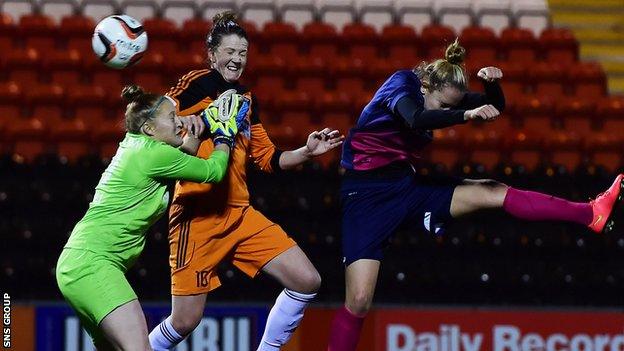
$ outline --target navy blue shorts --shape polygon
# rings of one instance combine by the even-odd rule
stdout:
[[[401,225],[413,226],[420,225],[427,231],[437,234],[441,229],[442,224],[450,219],[450,206],[455,187],[461,183],[463,179],[446,177],[438,178],[417,176],[410,170],[393,177],[355,177],[348,174],[344,177],[341,189],[342,215],[342,239],[343,261],[347,266],[357,260],[362,259],[382,260],[383,250],[391,237]]]

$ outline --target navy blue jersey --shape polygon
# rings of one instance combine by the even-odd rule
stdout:
[[[397,162],[406,162],[414,165],[421,156],[421,150],[432,141],[432,129],[444,127],[455,124],[464,123],[464,114],[466,110],[475,108],[487,104],[492,104],[500,110],[504,109],[504,97],[498,83],[485,83],[486,94],[467,92],[457,106],[449,110],[425,110],[424,105],[424,96],[421,90],[422,84],[417,75],[411,70],[401,70],[390,76],[376,92],[373,98],[364,108],[355,127],[350,129],[344,144],[341,163],[344,168],[359,171],[373,170]],[[414,114],[409,121],[397,112],[397,103],[405,98],[409,98],[415,107]]]

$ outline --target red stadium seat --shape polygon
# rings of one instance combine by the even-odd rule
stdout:
[[[518,62],[501,61],[497,65],[502,71],[504,76],[500,83],[503,89],[507,101],[514,103],[516,103],[520,100],[526,98],[527,87],[530,81],[527,73],[528,67],[522,62]]]
[[[529,74],[533,85],[535,94],[553,99],[559,98],[566,93],[564,80],[565,76],[564,68],[559,64],[552,62],[536,62],[535,64],[531,65]]]
[[[540,129],[531,129],[531,130],[512,131],[506,136],[505,145],[506,152],[509,157],[509,161],[513,164],[523,165],[529,172],[533,172],[542,161],[543,139],[542,133]]]
[[[354,96],[350,94],[350,98],[352,98],[352,109],[355,120],[361,115],[361,113],[365,107],[372,99],[374,95],[375,91],[363,91],[358,94]]]
[[[347,113],[334,112],[330,112],[323,115],[320,123],[321,128],[329,128],[338,130],[342,134],[346,136],[350,129],[354,127],[356,123],[356,119],[351,114]]]
[[[322,58],[314,57],[310,58],[306,57],[301,57],[288,67],[292,69],[291,76],[295,81],[295,90],[302,90],[312,94],[319,94],[325,90],[326,82],[325,74],[326,68],[326,63]]]
[[[340,164],[341,152],[341,148],[339,147],[315,158],[315,162],[319,163],[323,169],[329,169],[333,165]],[[322,126],[318,126],[318,129],[322,128]]]
[[[338,54],[341,38],[337,33],[335,27],[330,24],[322,22],[311,22],[304,26],[302,34],[305,45],[308,49],[306,55],[313,57],[320,57],[327,60],[333,60]]]
[[[502,161],[501,155],[502,139],[501,135],[496,130],[486,129],[479,131],[475,131],[466,135],[464,148],[470,155],[470,161],[477,164],[483,165],[487,170],[491,170]]]
[[[292,128],[294,131],[292,135],[293,137],[292,141],[288,144],[292,147],[297,147],[303,145],[307,139],[308,135],[315,130],[319,129],[320,125],[311,122],[311,118],[306,118],[307,113],[301,115],[293,113],[287,113],[282,116],[282,120],[280,124],[286,128]]]
[[[483,92],[484,90],[483,84],[481,79],[477,75],[478,71],[485,66],[478,62],[470,61],[465,64],[465,70],[468,76],[468,90],[476,92]]]
[[[2,52],[6,52],[12,48],[13,48],[14,44],[13,42],[15,37],[16,28],[12,18],[8,13],[4,13],[0,12],[0,49]]]
[[[263,45],[268,46],[269,53],[274,56],[280,56],[289,64],[295,60],[296,60],[299,55],[300,36],[293,24],[281,22],[267,22],[264,26],[262,33],[262,41]]]
[[[7,26],[12,26],[13,24],[13,20],[9,13],[0,12],[0,26],[3,28]]]
[[[595,133],[590,135],[586,140],[585,147],[585,151],[590,157],[592,163],[605,167],[610,172],[615,172],[622,164],[622,158],[624,141],[615,131],[611,131],[608,133]]]
[[[107,120],[106,123],[102,123],[96,126],[92,130],[92,135],[96,142],[100,156],[105,159],[109,159],[113,157],[121,141],[123,140],[125,132],[125,128],[122,118],[117,120]]]
[[[370,61],[366,63],[368,80],[372,85],[369,84],[369,88],[376,89],[380,86],[394,73],[399,70],[412,69],[415,65],[414,61],[398,58],[381,58],[374,61]]]
[[[43,53],[56,49],[57,29],[52,18],[41,14],[29,14],[21,17],[18,29],[19,36],[24,39],[24,44],[26,48],[34,48]]]
[[[250,21],[242,20],[243,21],[239,21],[239,22],[241,26],[246,32],[248,37],[251,44],[254,44],[251,46],[256,46],[260,47],[262,45],[261,40],[262,40],[261,33],[254,22]]]
[[[312,95],[304,91],[289,91],[291,90],[283,92],[276,97],[275,102],[275,108],[281,115],[283,119],[287,117],[292,121],[296,119],[302,120],[310,120],[312,115]]]
[[[572,172],[580,165],[583,160],[582,147],[582,139],[579,134],[571,131],[557,131],[546,134],[547,138],[544,145],[544,149],[548,154],[548,159],[551,164],[563,166],[570,172]]]
[[[256,89],[254,88],[253,92],[256,99],[256,105],[253,106],[253,109],[260,112],[259,115],[262,123],[270,123],[275,124],[281,122],[281,116],[279,112],[275,110],[275,102],[276,96],[275,92],[268,90]]]
[[[106,66],[94,55],[83,56],[83,71],[90,77],[87,77],[92,84],[104,87],[108,91],[120,92],[122,87],[125,82],[125,71],[112,69]]]
[[[66,48],[77,50],[85,55],[91,52],[92,48],[92,41],[93,31],[95,27],[95,22],[91,17],[80,15],[71,15],[63,18],[58,29],[59,37],[62,38]]]
[[[108,123],[116,123],[120,121],[123,126],[123,122],[127,105],[127,103],[121,97],[121,91],[112,91],[108,92],[106,105],[107,109],[107,113],[105,114],[105,118]]]
[[[150,18],[143,21],[143,28],[148,33],[149,39],[149,49],[151,53],[158,52],[162,54],[169,54],[178,50],[178,30],[174,22],[165,18]]]
[[[331,77],[333,77],[333,84],[335,84],[336,90],[345,92],[352,97],[354,97],[362,93],[365,89],[366,78],[365,75],[367,68],[364,62],[360,59],[347,57],[346,59],[342,57],[332,61],[328,68]]]
[[[445,166],[447,170],[451,170],[460,161],[464,161],[460,155],[465,153],[461,152],[463,149],[464,140],[460,133],[459,128],[446,128],[434,130],[434,141],[427,150],[427,160],[435,164],[441,164]]]
[[[591,62],[579,62],[569,68],[568,74],[569,84],[573,86],[575,90],[575,96],[583,98],[599,98],[605,96],[607,92],[606,76],[599,63]]]
[[[297,140],[299,139],[299,135],[296,130],[296,126],[290,125],[284,125],[280,122],[279,124],[270,123],[266,123],[263,125],[273,143],[279,148],[289,148],[294,147],[303,141]]]
[[[171,87],[176,84],[178,79],[193,70],[207,69],[206,59],[206,55],[193,52],[182,52],[175,55],[168,55],[167,57],[170,67],[169,66],[171,73],[166,75],[164,82],[167,86]],[[245,76],[250,67],[248,63]]]
[[[524,128],[531,130],[535,130],[546,131],[554,128],[555,124],[553,119],[554,113],[554,107],[553,100],[545,97],[537,96],[536,96],[518,101],[515,105],[515,119],[520,121]]]
[[[88,132],[94,125],[89,125],[79,118],[72,119],[67,119],[54,124],[50,125],[50,140],[56,147],[56,151],[59,156],[66,159],[71,162],[75,162],[79,158],[88,154],[90,150],[91,141],[91,137]]]
[[[452,28],[446,26],[433,24],[429,24],[422,29],[421,36],[421,40],[423,47],[424,58],[429,61],[440,58],[444,58],[445,51],[448,45],[452,43],[455,40],[456,36]]]
[[[281,120],[278,128],[273,127],[273,124],[269,124],[268,128],[270,137],[275,141],[276,145],[284,147],[293,147],[300,146],[314,127],[311,126],[312,104],[311,96],[305,92],[299,91],[286,91],[276,97],[275,104],[275,110],[281,114]]]
[[[352,99],[346,92],[338,91],[326,91],[319,95],[315,100],[315,104],[314,108],[315,112],[315,117],[317,116],[321,118],[313,118],[314,123],[319,123],[325,126],[340,130],[340,132],[346,135],[347,131],[356,124],[356,118],[354,115],[352,107],[353,104]]]
[[[463,29],[460,36],[460,44],[466,49],[467,55],[467,61],[471,63],[477,63],[483,67],[493,65],[497,60],[497,55],[498,39],[492,29],[485,27],[471,26]]]
[[[414,27],[397,24],[391,24],[384,27],[382,31],[380,41],[383,46],[388,58],[396,58],[406,60],[411,60],[415,66],[420,60],[421,55],[419,45],[419,38],[413,28]]]
[[[82,70],[82,59],[79,51],[71,48],[70,50],[54,51],[44,56],[43,61],[43,65],[47,74],[49,74],[52,82],[60,85],[66,88],[73,87],[84,82]],[[86,54],[90,54],[88,51]]]
[[[349,95],[344,92],[338,91],[333,91],[324,93],[316,99],[316,111],[315,116],[320,116],[318,129],[325,128],[337,129],[342,134],[346,136],[349,131],[355,124],[357,117],[352,110],[353,103]],[[316,160],[323,168],[327,168],[332,165],[340,162],[340,156],[341,148],[337,148],[318,158]]]
[[[256,73],[256,90],[266,90],[276,92],[282,91],[284,89],[286,81],[285,73],[287,68],[286,63],[283,59],[277,56],[260,56],[253,60],[253,66],[248,68]]]
[[[62,86],[54,84],[50,84],[48,85],[44,85],[32,86],[24,91],[24,101],[31,111],[31,116],[42,121],[48,126],[57,122],[63,117],[64,113],[65,92]]]
[[[578,61],[579,44],[571,30],[566,28],[546,28],[541,34],[539,38],[539,43],[540,49],[547,61],[554,62],[561,64],[568,64]]]
[[[164,94],[168,89],[163,82],[162,77],[167,75],[168,71],[166,65],[166,61],[164,55],[160,52],[156,51],[154,52],[149,52],[135,65],[131,68],[127,70],[127,74],[132,76],[133,83],[143,87],[147,91],[162,94]]]
[[[35,118],[29,119],[17,119],[7,126],[6,131],[6,135],[12,146],[12,152],[18,159],[22,159],[27,162],[33,161],[35,157],[47,151],[46,126],[43,121]]]
[[[99,86],[88,85],[80,88],[81,89],[72,89],[68,90],[66,104],[74,117],[83,121],[90,126],[98,124],[102,122],[109,111],[109,107],[107,105],[107,97],[105,89]]]
[[[599,101],[597,108],[597,114],[602,118],[604,122],[603,126],[604,130],[609,131],[624,131],[624,97],[620,96],[610,96]]]
[[[503,135],[511,129],[521,127],[521,121],[516,120],[515,111],[515,104],[510,103],[506,103],[505,109],[501,115],[495,120],[490,122],[480,121],[472,121],[466,125],[465,129],[471,132],[480,132],[495,131]]]
[[[19,118],[21,113],[21,109],[23,105],[22,96],[22,91],[19,85],[14,82],[11,81],[7,82],[0,82],[0,119],[8,123]]]
[[[503,30],[500,37],[500,42],[506,53],[507,60],[528,63],[536,60],[538,47],[536,38],[534,37],[532,32],[528,29],[511,27]]]
[[[187,20],[183,23],[182,28],[178,34],[180,41],[180,50],[205,55],[206,49],[206,38],[212,26],[212,23],[201,18],[192,18]]]
[[[6,69],[8,73],[8,79],[14,81],[23,87],[35,85],[39,79],[39,69],[41,61],[40,54],[36,49],[29,48],[27,49],[14,49],[5,54],[6,65]]]
[[[366,61],[375,60],[378,56],[378,46],[379,38],[373,27],[362,23],[351,23],[344,26],[342,30],[342,38],[344,46],[348,49],[349,55],[353,58],[357,58]]]
[[[558,121],[558,124],[562,124],[566,131],[570,131],[584,137],[592,133],[600,124],[596,117],[596,102],[590,99],[581,99],[573,97],[558,99],[555,112],[555,117]]]

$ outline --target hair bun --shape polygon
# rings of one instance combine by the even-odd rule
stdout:
[[[445,54],[445,58],[448,62],[452,64],[459,65],[463,63],[466,54],[466,50],[460,45],[458,39],[455,39],[455,41],[447,47]]]
[[[215,14],[212,20],[214,26],[218,26],[220,25],[224,26],[232,22],[235,24],[239,24],[237,22],[237,17],[235,13],[231,11],[226,11],[224,12]]]
[[[145,94],[144,90],[140,87],[136,85],[127,85],[129,86],[125,86],[122,90],[121,96],[126,102],[130,103],[136,100],[141,96]]]

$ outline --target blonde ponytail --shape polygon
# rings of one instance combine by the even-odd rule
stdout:
[[[463,63],[466,55],[466,51],[459,43],[458,39],[448,46],[445,52],[445,58],[437,60],[431,63],[423,62],[413,70],[418,76],[425,88],[430,91],[440,90],[445,86],[451,86],[463,91],[467,90],[468,82],[468,78]]]

